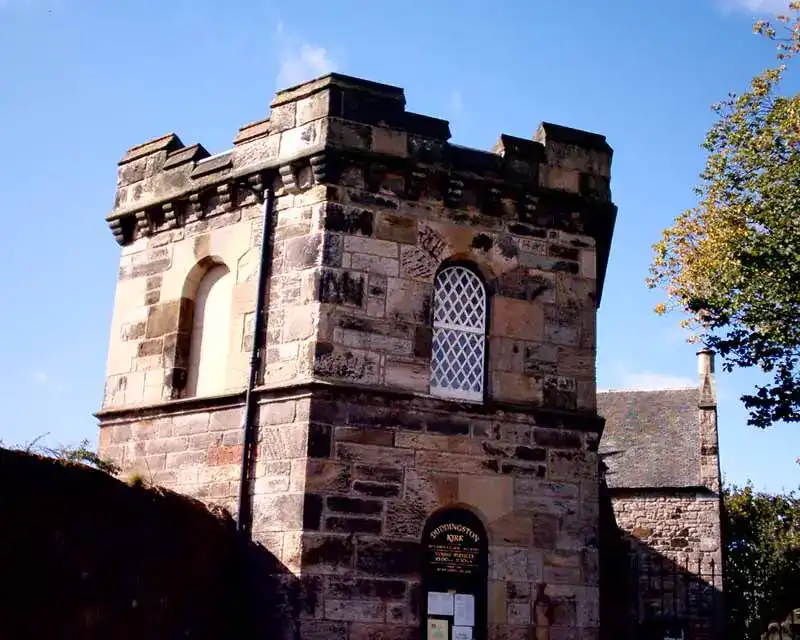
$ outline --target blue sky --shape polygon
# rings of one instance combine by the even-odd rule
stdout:
[[[694,203],[692,188],[705,159],[699,145],[713,118],[709,107],[773,61],[770,45],[750,34],[752,18],[784,4],[769,0],[607,0],[508,0],[492,4],[477,0],[409,1],[382,11],[375,2],[308,0],[301,4],[249,0],[0,0],[0,241],[6,298],[0,316],[0,440],[20,444],[46,432],[50,443],[97,439],[93,413],[100,405],[119,250],[103,220],[113,203],[116,162],[128,147],[172,130],[188,144],[201,141],[212,153],[228,149],[239,125],[265,117],[275,88],[333,70],[405,87],[409,110],[450,119],[454,143],[489,149],[501,132],[529,138],[541,119],[604,133],[615,150],[611,189],[620,211],[599,321],[599,387],[606,388],[669,386],[695,381],[695,348],[686,345],[676,317],[660,319],[651,312],[659,297],[645,287],[651,245],[679,212]],[[749,427],[737,397],[759,379],[756,372],[718,375],[722,461],[726,480],[776,490],[800,485],[800,426],[777,426],[763,432]]]

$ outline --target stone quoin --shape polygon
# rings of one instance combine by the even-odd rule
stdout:
[[[448,121],[407,111],[403,89],[332,73],[276,94],[269,118],[241,127],[230,150],[212,156],[200,143],[187,146],[173,133],[129,149],[119,164],[115,205],[107,220],[121,254],[100,423],[100,453],[157,484],[228,508],[246,532],[301,586],[298,604],[284,622],[300,639],[353,640],[440,637],[444,639],[600,638],[599,500],[601,481],[598,449],[604,421],[597,413],[595,327],[617,211],[610,194],[611,148],[602,135],[543,122],[531,140],[502,134],[491,152],[451,144]],[[430,526],[450,522],[472,532],[447,544],[468,546],[431,559]],[[445,558],[474,558],[469,579],[432,583],[430,567]],[[259,273],[265,281],[263,305],[258,307]],[[260,313],[264,331],[253,330]]]

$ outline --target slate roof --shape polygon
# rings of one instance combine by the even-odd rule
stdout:
[[[606,477],[609,488],[640,489],[663,489],[700,487],[700,434],[698,401],[700,391],[696,388],[646,391],[610,391],[597,393],[598,413],[607,419],[599,450],[607,468]]]

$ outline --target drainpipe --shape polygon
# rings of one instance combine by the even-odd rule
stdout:
[[[266,186],[262,212],[262,236],[253,326],[253,337],[248,384],[246,392],[243,419],[244,440],[242,453],[237,530],[249,539],[252,525],[250,480],[256,445],[256,427],[258,415],[258,407],[254,393],[260,368],[263,338],[267,324],[269,309],[266,303],[267,286],[271,277],[272,253],[271,231],[275,196],[273,186]]]

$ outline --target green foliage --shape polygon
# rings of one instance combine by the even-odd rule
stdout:
[[[784,619],[797,605],[800,598],[800,498],[792,492],[784,495],[774,495],[757,492],[749,484],[743,488],[726,488],[724,492],[725,515],[724,530],[725,543],[724,572],[724,588],[729,627],[726,637],[735,640],[758,640],[766,630],[769,622]]]
[[[59,445],[55,447],[47,447],[39,443],[48,434],[44,434],[21,446],[10,446],[9,448],[56,459],[67,463],[84,464],[114,476],[120,471],[119,467],[112,462],[101,458],[90,446],[89,441],[85,439],[77,445]],[[0,446],[3,446],[2,440]]]
[[[749,423],[763,428],[777,421],[800,422],[800,283],[800,95],[782,96],[778,87],[787,69],[783,63],[754,77],[748,90],[740,95],[733,94],[713,108],[719,118],[708,133],[703,146],[709,154],[698,191],[699,205],[681,214],[656,245],[648,286],[663,288],[668,300],[655,309],[660,313],[677,308],[690,318],[683,324],[694,329],[694,338],[719,353],[724,369],[758,367],[767,374],[767,382],[741,398],[750,413]],[[780,16],[775,25],[758,21],[754,30],[778,43],[778,58],[784,63],[800,53],[800,1],[789,4],[794,17]]]

